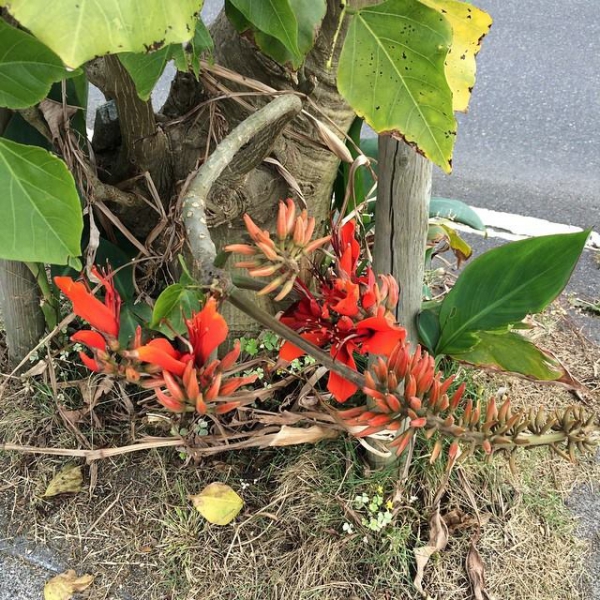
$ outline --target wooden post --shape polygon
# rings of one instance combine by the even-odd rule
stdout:
[[[409,341],[414,348],[419,341],[415,318],[421,308],[424,273],[424,261],[432,178],[432,163],[404,142],[396,140],[389,136],[379,136],[379,173],[375,228],[374,269],[376,273],[391,274],[396,278],[400,287],[400,298],[396,313],[397,320],[407,331]],[[369,454],[371,462],[375,467],[390,463],[394,459],[383,459],[377,455]],[[404,472],[406,476],[413,448],[405,453]]]

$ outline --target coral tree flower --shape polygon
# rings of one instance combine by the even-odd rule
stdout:
[[[268,277],[277,276],[257,293],[260,295],[270,294],[281,287],[275,301],[283,300],[292,290],[301,270],[302,264],[306,257],[329,241],[330,235],[312,241],[316,224],[315,217],[309,217],[306,209],[296,216],[296,208],[292,199],[288,199],[284,202],[280,202],[277,218],[276,239],[273,239],[268,231],[260,229],[247,213],[243,218],[253,244],[235,244],[226,246],[224,251],[240,254],[251,258],[251,260],[235,263],[237,268],[246,268],[252,277]]]
[[[73,306],[73,312],[91,325],[96,330],[114,339],[118,338],[119,328],[120,298],[112,282],[112,276],[103,276],[95,266],[91,271],[105,288],[105,299],[104,303],[96,298],[85,283],[73,281],[71,277],[55,277],[54,280],[57,286],[71,302]]]
[[[212,410],[217,414],[223,414],[240,406],[240,401],[233,395],[241,386],[253,383],[257,376],[230,378],[226,378],[226,371],[230,369],[240,356],[240,343],[220,360],[210,360],[212,353],[227,339],[228,329],[225,319],[217,312],[217,301],[211,296],[201,310],[185,321],[192,353],[183,354],[174,349],[166,339],[156,339],[130,353],[140,360],[161,367],[161,371],[153,379],[142,382],[142,386],[154,389],[157,399],[161,405],[174,412],[195,411],[203,415]]]
[[[378,284],[371,269],[367,267],[360,277],[357,272],[360,252],[360,245],[356,239],[354,222],[350,221],[344,225],[331,241],[336,257],[336,271],[333,280],[322,279],[320,283],[320,294],[317,299],[308,289],[304,289],[304,297],[285,312],[281,319],[283,323],[300,333],[301,337],[320,347],[330,345],[331,357],[356,371],[354,353],[364,354],[369,353],[388,356],[397,344],[406,338],[406,331],[396,324],[392,310],[398,302],[398,286],[391,276],[381,277],[381,285]],[[344,402],[357,390],[357,386],[331,371],[327,388],[339,402]],[[305,353],[290,342],[285,342],[280,350],[280,359],[290,361],[301,356]]]
[[[105,293],[104,302],[95,297],[85,283],[76,281],[69,277],[54,277],[55,284],[72,303],[74,313],[85,321],[96,330],[82,330],[75,333],[70,339],[86,346],[92,351],[93,358],[80,351],[80,357],[83,363],[92,371],[110,373],[116,372],[116,365],[110,359],[110,352],[118,349],[119,322],[121,299],[114,286],[110,271],[105,275],[94,266],[92,272],[94,276],[104,287]]]

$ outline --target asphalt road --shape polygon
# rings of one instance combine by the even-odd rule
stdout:
[[[476,0],[475,4],[488,11],[494,17],[494,24],[478,57],[478,75],[469,113],[461,116],[454,160],[454,172],[450,177],[436,172],[434,191],[438,195],[462,198],[477,206],[543,218],[570,225],[600,228],[600,19],[597,14],[598,4],[592,0]]]
[[[468,115],[459,115],[459,130],[454,157],[454,173],[448,177],[436,169],[433,192],[437,195],[460,198],[476,206],[548,219],[560,223],[600,229],[600,32],[600,21],[595,0],[477,0],[476,4],[490,13],[494,19],[492,30],[485,40],[478,59],[478,76]],[[203,10],[204,22],[212,22],[222,5],[222,0],[206,0]],[[165,99],[173,70],[169,70],[159,85],[154,98],[157,106]],[[90,100],[94,105],[102,100],[97,91]]]

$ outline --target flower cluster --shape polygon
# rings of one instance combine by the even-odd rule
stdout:
[[[356,371],[354,353],[388,356],[395,346],[406,338],[406,331],[396,323],[393,311],[397,305],[399,292],[396,281],[390,276],[380,276],[379,284],[371,268],[366,266],[363,273],[358,274],[360,247],[355,236],[355,224],[351,221],[344,225],[332,239],[335,261],[332,271],[320,277],[318,295],[313,294],[307,287],[302,287],[302,298],[285,312],[280,320],[304,338],[319,347],[329,346],[331,357]],[[337,401],[344,402],[357,391],[357,386],[332,371],[329,376],[328,389]],[[280,351],[280,358],[286,361],[294,360],[305,353],[290,342],[285,342]]]
[[[565,410],[548,413],[543,409],[513,411],[510,400],[506,399],[499,407],[493,397],[485,407],[470,398],[463,400],[466,384],[462,383],[450,396],[449,391],[455,376],[444,379],[442,373],[436,372],[434,359],[418,347],[412,355],[407,344],[401,341],[386,360],[380,359],[365,375],[364,393],[374,401],[374,407],[360,406],[337,413],[356,437],[363,437],[384,431],[397,432],[404,429],[390,444],[400,456],[419,431],[428,439],[437,433],[441,435],[434,444],[430,459],[433,463],[441,456],[445,437],[453,439],[448,449],[448,464],[452,465],[461,456],[465,458],[480,448],[489,458],[494,452],[502,451],[510,455],[511,463],[517,448],[549,445],[558,453],[573,460],[575,450],[584,451],[594,450],[599,442],[597,418],[582,407],[570,407]]]
[[[314,217],[309,217],[305,209],[297,217],[295,205],[292,199],[287,199],[285,203],[280,201],[277,222],[277,237],[273,239],[268,231],[260,229],[248,214],[243,215],[247,230],[254,244],[235,244],[226,246],[225,251],[252,257],[252,260],[236,263],[235,267],[248,269],[250,275],[254,277],[266,277],[278,275],[260,291],[259,295],[267,294],[281,288],[274,300],[279,301],[285,298],[292,290],[302,267],[302,260],[330,240],[330,235],[312,241],[316,223]]]
[[[114,286],[111,273],[104,274],[93,268],[93,275],[103,285],[105,292],[104,303],[96,298],[85,283],[73,281],[70,277],[55,277],[55,284],[71,300],[74,313],[89,323],[92,329],[77,331],[70,339],[87,347],[91,356],[81,351],[80,356],[84,364],[93,371],[122,377],[145,388],[154,390],[158,402],[166,408],[174,412],[196,411],[202,415],[212,412],[223,415],[241,405],[240,395],[236,393],[240,387],[253,383],[257,376],[239,377],[230,377],[227,372],[232,368],[240,353],[239,343],[220,360],[211,358],[218,347],[227,338],[228,328],[224,319],[218,312],[215,298],[209,297],[203,309],[186,320],[187,340],[183,340],[187,347],[182,351],[167,339],[160,337],[143,344],[141,328],[137,329],[131,348],[123,348],[119,341],[119,317],[121,300]]]

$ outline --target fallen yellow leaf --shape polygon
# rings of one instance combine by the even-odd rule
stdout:
[[[54,577],[47,582],[44,587],[44,600],[70,600],[74,593],[83,591],[89,587],[94,580],[94,575],[84,575],[77,577],[75,570],[69,570]]]
[[[50,482],[43,496],[44,497],[51,497],[65,493],[77,493],[82,490],[83,478],[81,467],[70,465],[62,469]]]
[[[226,525],[232,521],[238,514],[243,506],[243,501],[239,495],[229,486],[223,483],[215,482],[205,487],[200,494],[189,496],[194,506],[206,520],[213,524],[220,525]]]

